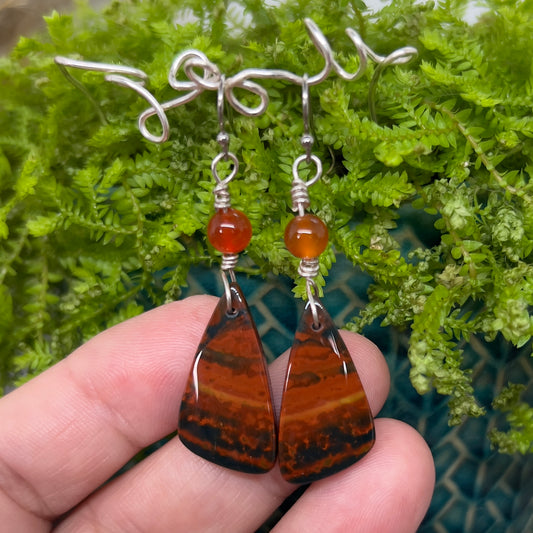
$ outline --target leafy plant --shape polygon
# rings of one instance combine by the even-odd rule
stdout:
[[[531,343],[533,291],[533,161],[533,72],[531,64],[533,1],[487,0],[480,23],[463,22],[466,0],[419,3],[397,0],[374,15],[359,1],[290,0],[271,7],[259,1],[127,0],[113,3],[99,15],[81,3],[73,16],[54,14],[47,19],[48,37],[22,39],[9,58],[0,59],[0,361],[3,383],[30,379],[102,329],[179,296],[191,265],[215,261],[215,252],[206,242],[204,230],[212,209],[211,159],[218,151],[215,94],[207,94],[169,113],[172,129],[169,141],[160,146],[144,141],[137,129],[137,117],[147,105],[133,92],[106,83],[99,72],[72,73],[87,88],[90,99],[66,81],[52,60],[56,54],[137,67],[149,74],[151,90],[160,102],[176,97],[165,78],[174,56],[187,48],[198,48],[229,75],[250,66],[316,73],[324,63],[306,34],[302,19],[311,16],[332,43],[339,63],[352,72],[359,62],[353,46],[343,33],[348,26],[357,30],[373,50],[383,54],[405,45],[417,46],[420,56],[412,64],[384,71],[377,90],[378,124],[369,119],[366,101],[373,65],[361,81],[346,83],[333,76],[312,91],[317,153],[330,171],[311,191],[312,204],[329,226],[332,245],[320,260],[325,277],[338,252],[372,277],[368,304],[347,326],[356,331],[373,322],[412,330],[409,352],[412,385],[422,394],[433,388],[450,398],[450,423],[458,423],[466,416],[482,416],[485,411],[476,398],[469,369],[464,367],[462,347],[473,335],[492,340],[499,336],[518,347]],[[232,116],[232,149],[243,163],[239,178],[230,186],[234,206],[246,209],[254,228],[247,270],[251,275],[282,273],[296,278],[296,263],[283,247],[282,231],[290,215],[290,164],[301,151],[298,140],[302,132],[300,89],[277,82],[266,83],[272,102],[260,118]],[[493,443],[506,452],[533,452],[533,408],[520,400],[521,386],[511,384],[493,402],[507,417],[512,429],[492,432]],[[406,255],[401,253],[393,231],[407,215],[428,224],[430,237]]]

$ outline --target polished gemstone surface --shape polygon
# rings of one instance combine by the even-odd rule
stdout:
[[[242,212],[233,208],[225,208],[217,210],[208,223],[207,232],[208,239],[215,249],[223,253],[231,254],[240,252],[244,250],[250,242],[252,235],[252,226],[247,216]]]
[[[337,329],[320,301],[316,299],[319,326],[315,327],[309,301],[306,306],[291,351],[281,409],[279,429],[279,462],[282,475],[287,481],[297,483],[308,483],[331,475],[356,462],[368,452],[374,443],[374,423],[365,393],[351,357]]]
[[[225,294],[220,300],[210,320],[195,357],[180,409],[178,433],[182,442],[195,453],[214,463],[236,470],[251,473],[262,473],[272,469],[276,459],[276,439],[275,422],[265,361],[260,340],[242,292],[236,283],[230,283],[233,313],[229,314]]]
[[[328,242],[328,231],[327,227],[321,219],[314,215],[310,214],[305,214],[293,218],[288,224],[285,230],[284,237],[286,246],[290,253],[296,257],[308,259],[317,257],[326,249]]]

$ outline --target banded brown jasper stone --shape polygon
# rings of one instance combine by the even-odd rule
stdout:
[[[243,294],[236,283],[230,283],[233,313],[228,313],[226,295],[222,296],[209,322],[196,354],[180,408],[178,432],[180,439],[191,451],[212,462],[231,469],[249,473],[265,473],[274,466],[276,458],[276,431],[270,389],[262,346]]]
[[[278,444],[278,456],[282,475],[287,481],[297,483],[308,483],[331,475],[351,465],[363,457],[371,448],[375,439],[373,419],[366,396],[352,359],[337,329],[319,299],[315,297],[319,326],[315,329],[310,303],[306,305],[291,351],[281,407]]]

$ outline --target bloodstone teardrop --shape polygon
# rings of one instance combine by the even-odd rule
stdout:
[[[236,283],[230,283],[232,313],[228,313],[226,295],[222,296],[209,322],[196,354],[181,405],[178,432],[181,440],[191,451],[212,462],[231,469],[249,473],[264,473],[272,468],[276,459],[276,437],[275,422],[265,361],[260,340],[242,292]]]
[[[319,299],[314,296],[319,324],[318,328],[314,325],[311,304],[307,303],[291,350],[281,408],[279,427],[278,454],[282,476],[289,482],[300,483],[309,483],[336,473],[361,459],[371,448],[375,440],[373,420],[366,396],[352,359],[339,333]]]

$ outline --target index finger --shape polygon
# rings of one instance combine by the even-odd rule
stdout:
[[[216,300],[212,297],[198,296],[164,306],[118,325],[92,339],[64,360],[4,398],[0,402],[0,418],[2,425],[0,436],[0,488],[23,509],[46,519],[51,519],[67,511],[103,483],[138,451],[175,430],[179,397],[183,387],[183,376],[188,373],[190,362]]]

